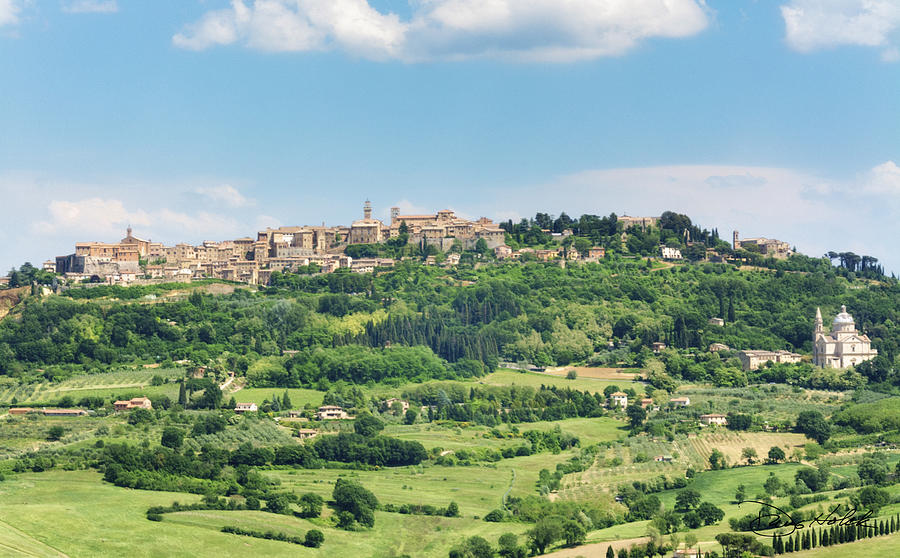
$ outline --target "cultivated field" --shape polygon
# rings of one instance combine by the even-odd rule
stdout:
[[[171,379],[183,377],[184,373],[182,369],[156,369],[150,369],[119,371],[100,374],[82,375],[60,382],[47,382],[29,384],[0,386],[0,404],[10,405],[15,398],[17,405],[26,405],[32,402],[53,402],[67,395],[76,401],[83,397],[102,397],[106,399],[119,398],[130,395],[144,395],[149,397],[166,395],[177,401],[178,385],[174,383],[166,383],[160,386],[150,386],[153,376]]]

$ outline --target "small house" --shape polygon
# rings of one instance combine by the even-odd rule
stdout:
[[[706,425],[727,426],[727,419],[726,415],[720,414],[705,414],[700,416],[700,421],[702,425]]]
[[[309,439],[314,437],[318,434],[318,430],[314,429],[297,429],[297,436],[302,440]]]
[[[320,406],[317,410],[316,417],[320,420],[336,420],[349,418],[345,410],[339,406],[327,405],[325,406]]]
[[[113,402],[115,411],[122,411],[131,410],[137,408],[148,409],[148,410],[152,409],[152,403],[150,399],[145,397],[137,397],[130,400],[121,400]]]
[[[620,392],[615,392],[610,395],[611,406],[619,406],[623,408],[627,408],[628,401],[627,394]]]
[[[258,411],[258,407],[256,403],[248,402],[250,403],[237,403],[234,410],[237,413],[254,412]]]
[[[690,405],[690,401],[689,397],[679,397],[670,399],[669,402],[671,405],[679,407],[686,407]]]

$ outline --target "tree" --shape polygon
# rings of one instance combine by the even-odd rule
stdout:
[[[445,517],[459,517],[459,509],[458,505],[455,501],[451,501],[448,506],[445,513]]]
[[[742,449],[742,458],[746,461],[748,465],[752,465],[756,461],[757,457],[757,453],[755,449],[751,447],[746,447]]]
[[[611,546],[608,546],[607,549],[606,554],[606,558],[615,558],[615,554]]]
[[[186,386],[184,381],[181,381],[179,387],[178,404],[182,406],[182,407],[186,406],[187,402]]]
[[[292,410],[293,406],[287,390],[285,390],[282,399],[281,406],[281,410]]]
[[[739,430],[744,431],[749,429],[752,424],[752,419],[748,414],[733,413],[729,413],[727,420],[727,428],[731,430]]]
[[[829,475],[828,472],[823,469],[817,469],[806,467],[799,470],[795,473],[795,480],[803,483],[813,492],[817,492],[826,488]]]
[[[182,446],[184,437],[184,431],[179,428],[170,426],[163,429],[161,440],[161,445],[173,449],[178,449]]]
[[[685,534],[684,540],[686,547],[689,549],[693,548],[697,544],[698,540],[696,536],[692,533]]]
[[[376,436],[380,431],[384,429],[384,423],[380,420],[370,414],[366,413],[357,418],[354,423],[354,431],[358,434],[368,438]]]
[[[314,493],[306,493],[301,496],[299,501],[300,517],[307,518],[315,518],[320,516],[324,501],[322,497]]]
[[[266,506],[265,510],[271,513],[282,514],[288,513],[290,507],[291,499],[288,494],[278,493],[269,496],[266,500]]]
[[[518,541],[518,536],[513,533],[505,533],[498,538],[498,552],[502,558],[525,558],[525,549],[519,546]]]
[[[53,426],[48,429],[47,436],[47,440],[52,441],[59,441],[66,432],[66,429],[61,426]]]
[[[831,431],[830,426],[820,411],[803,411],[797,416],[796,427],[797,431],[816,441],[817,443],[822,444],[830,437]]]
[[[865,486],[856,494],[856,499],[861,507],[872,511],[875,515],[883,507],[891,503],[891,498],[890,493],[881,488],[873,486]]]
[[[467,558],[493,558],[495,554],[489,542],[481,536],[473,536],[466,540],[461,547],[451,550],[450,557]]]
[[[404,418],[404,424],[409,425],[414,424],[417,418],[418,414],[416,410],[411,408],[406,411]]]
[[[858,467],[858,475],[863,484],[872,485],[882,485],[887,483],[888,475],[888,467],[886,461],[881,454],[874,456],[865,456]]]
[[[635,430],[639,429],[646,417],[646,410],[638,404],[631,404],[626,409],[626,414],[628,417],[632,427]]]
[[[685,512],[689,511],[700,504],[701,496],[699,492],[690,488],[684,488],[676,494],[675,507],[675,511]]]
[[[319,530],[315,529],[311,529],[306,533],[304,541],[304,546],[312,548],[317,548],[321,546],[324,542],[325,538],[323,533]]]
[[[785,452],[781,448],[777,446],[772,446],[768,452],[768,457],[767,462],[771,464],[776,464],[780,461],[784,461],[786,458]]]
[[[697,513],[699,514],[705,525],[711,525],[721,521],[724,517],[724,511],[718,508],[710,502],[702,502],[697,509]]]
[[[543,554],[546,548],[554,542],[562,537],[562,528],[557,518],[542,518],[531,530],[530,529],[527,533],[532,545],[538,552],[538,554]]]
[[[372,493],[357,483],[343,478],[337,479],[332,495],[336,508],[340,511],[348,512],[356,522],[369,527],[374,527],[374,511],[378,506],[378,500]]]
[[[717,449],[713,449],[708,459],[711,469],[716,470],[724,469],[726,465],[725,458],[723,453]]]
[[[562,534],[567,546],[575,546],[584,542],[586,532],[583,526],[578,521],[572,520],[566,520],[562,526]]]

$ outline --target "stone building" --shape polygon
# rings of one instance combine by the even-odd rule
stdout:
[[[355,221],[351,224],[349,238],[348,240],[349,244],[365,244],[380,243],[385,238],[384,231],[384,225],[380,220],[372,218],[372,208],[370,200],[366,200],[364,207],[364,215],[363,219]]]
[[[814,342],[813,355],[814,365],[825,368],[843,368],[853,366],[876,357],[878,353],[876,349],[871,348],[870,339],[857,331],[853,317],[846,310],[846,306],[842,305],[840,313],[834,317],[831,334],[825,334],[821,312],[817,307],[813,336]]]
[[[733,250],[741,249],[755,251],[765,256],[780,259],[785,259],[794,253],[788,243],[775,239],[761,238],[753,238],[739,239],[739,233],[736,229],[733,233]]]
[[[755,370],[768,362],[779,363],[795,363],[801,361],[802,355],[785,350],[773,351],[753,350],[739,351],[738,356],[742,364],[742,368],[746,371]]]

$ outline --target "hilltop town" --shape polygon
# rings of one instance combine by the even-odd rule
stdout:
[[[688,225],[674,238],[660,239],[658,247],[651,246],[651,253],[628,245],[629,232],[640,236],[659,227],[662,217],[613,216],[611,230],[620,246],[588,242],[593,235],[577,235],[569,222],[550,224],[538,228],[534,242],[507,242],[522,224],[496,223],[490,218],[464,219],[448,208],[432,214],[401,214],[398,207],[391,207],[389,224],[374,218],[372,204],[366,200],[361,218],[346,226],[285,226],[258,231],[255,236],[221,241],[206,241],[199,245],[180,243],[171,246],[141,238],[128,226],[125,237],[114,243],[97,241],[77,242],[72,253],[45,262],[42,269],[60,274],[71,282],[102,282],[112,284],[131,284],[211,278],[261,285],[269,284],[273,272],[329,273],[342,269],[363,273],[395,266],[395,259],[371,250],[353,250],[351,246],[409,245],[426,264],[457,265],[463,252],[476,252],[478,257],[499,260],[534,259],[540,261],[596,261],[605,257],[608,251],[655,256],[666,261],[678,261],[687,257],[693,260],[721,261],[739,251],[767,258],[784,259],[795,253],[786,242],[764,238],[740,238],[736,230],[730,247],[714,234],[694,228],[694,240]]]

